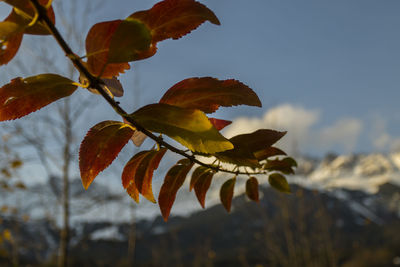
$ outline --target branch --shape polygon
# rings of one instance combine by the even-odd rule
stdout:
[[[222,172],[234,174],[236,175],[241,174],[247,175],[266,174],[266,171],[255,172],[251,173],[224,169],[213,165],[207,164],[195,158],[195,155],[190,155],[166,142],[160,137],[156,136],[130,117],[128,113],[100,86],[104,84],[102,80],[98,77],[93,76],[83,64],[80,57],[75,54],[63,38],[58,30],[47,15],[47,10],[36,0],[30,0],[34,7],[38,15],[38,21],[42,21],[48,28],[51,34],[56,40],[62,49],[78,71],[86,77],[89,83],[89,88],[95,88],[100,94],[113,108],[119,115],[123,117],[137,129],[153,140],[159,145],[165,147],[171,151],[182,156],[199,165],[213,170],[216,172]]]

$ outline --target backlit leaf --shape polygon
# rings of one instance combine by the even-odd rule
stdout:
[[[34,25],[28,26],[31,22],[34,16],[35,11],[32,5],[29,0],[5,0],[5,2],[15,7],[12,11],[10,15],[6,20],[12,21],[20,25],[21,29],[25,34],[42,35],[47,35],[51,34],[43,23],[38,20]],[[52,23],[55,24],[55,16],[54,11],[51,6],[47,11],[47,15]],[[49,0],[39,0],[40,5],[46,5]]]
[[[286,132],[282,132],[266,129],[261,129],[251,133],[238,135],[231,138],[228,140],[234,145],[234,149],[216,153],[214,154],[218,159],[222,161],[231,163],[242,166],[248,166],[254,168],[260,168],[261,166],[259,163],[263,156],[265,156],[263,150],[266,150],[270,148],[272,144],[273,144],[286,134]],[[260,158],[260,159],[256,157],[256,153]],[[270,151],[271,154],[275,151]],[[278,153],[277,149],[275,152]]]
[[[130,17],[133,18],[138,19],[146,24],[151,29],[152,39],[153,43],[155,43],[170,38],[177,39],[189,33],[207,20],[214,24],[220,25],[220,23],[218,19],[212,11],[202,4],[193,0],[165,0],[155,4],[151,9],[133,13]]]
[[[244,105],[257,106],[261,107],[261,103],[258,97],[252,89],[240,82],[232,79],[230,80],[220,80],[209,77],[205,77],[201,78],[192,78],[186,79],[176,84],[167,91],[161,99],[160,102],[185,108],[199,109],[206,113],[211,113],[216,111],[221,106],[228,107],[238,105]]]
[[[122,175],[122,184],[123,186],[126,190],[129,195],[138,203],[139,203],[139,191],[136,185],[135,181],[135,177],[137,170],[138,166],[140,165],[142,161],[151,151],[141,151],[133,156],[128,162],[125,166]]]
[[[279,191],[287,193],[290,193],[291,191],[288,183],[285,177],[281,174],[277,173],[272,173],[274,174],[269,175],[268,181],[271,186]]]
[[[117,20],[98,23],[91,28],[86,38],[86,48],[88,59],[87,65],[89,69],[94,75],[109,78],[116,76],[121,72],[130,67],[126,62],[127,62],[139,59],[139,54],[149,49],[151,41],[151,36],[147,26],[136,20],[127,18],[126,20]]]
[[[139,193],[143,195],[145,198],[154,203],[156,202],[152,191],[152,181],[154,170],[157,169],[162,158],[167,150],[166,148],[162,148],[158,151],[152,150],[141,162],[139,166],[136,171],[135,178],[135,183],[138,189]]]
[[[214,118],[209,118],[210,121],[217,130],[219,131],[221,130],[232,123],[232,121],[223,120]]]
[[[150,131],[166,134],[188,148],[193,151],[208,153],[213,153],[233,148],[233,145],[216,130],[204,113],[198,110],[190,109],[185,109],[178,107],[165,104],[152,104],[144,107],[131,114],[129,116]]]
[[[154,196],[152,190],[152,179],[154,171],[158,166],[167,149],[163,148],[159,150],[142,151],[137,154],[131,158],[124,168],[122,176],[122,182],[124,187],[135,201],[139,202],[138,196],[136,193],[137,192],[141,194],[147,199],[155,204]],[[133,196],[129,191],[136,192]]]
[[[194,187],[194,186],[201,175],[202,176],[204,174],[212,173],[212,170],[209,168],[202,166],[198,166],[193,172],[191,177],[190,186],[189,190],[191,191]]]
[[[236,177],[235,177],[228,180],[221,186],[220,193],[220,198],[221,202],[226,210],[229,212],[230,212],[231,208],[231,204],[234,193],[234,188],[236,180]]]
[[[289,157],[285,157],[287,158],[272,160],[268,160],[265,164],[263,168],[266,170],[271,171],[279,171],[285,174],[294,174],[294,172],[293,167],[297,167],[297,163],[296,162],[293,158]]]
[[[71,80],[55,74],[42,74],[40,75],[34,76],[23,79],[24,78],[15,78],[9,83],[0,88],[0,121],[11,120],[19,118],[37,110],[61,98],[69,96],[75,91],[77,87]]]
[[[11,34],[6,37],[6,39],[1,39],[0,42],[0,65],[6,64],[13,59],[16,54],[17,53],[22,41],[23,35],[21,32],[16,32],[18,33]]]
[[[275,147],[269,147],[255,152],[254,153],[255,157],[260,161],[264,160],[270,157],[282,155],[286,155],[287,154],[283,151]]]
[[[158,199],[159,204],[162,215],[165,221],[167,221],[178,191],[180,189],[184,182],[188,173],[194,164],[188,159],[179,160],[178,163],[171,168],[167,173],[160,191]]]
[[[246,182],[246,194],[249,198],[250,199],[254,201],[259,202],[259,196],[258,185],[259,187],[258,180],[254,177],[250,177]]]
[[[205,209],[205,200],[206,194],[211,184],[212,179],[214,174],[214,172],[206,172],[201,175],[198,178],[193,187],[197,198],[203,209],[204,207]]]
[[[91,128],[81,143],[79,155],[79,164],[82,182],[85,189],[87,189],[98,174],[110,165],[115,158],[116,158],[123,147],[124,147],[131,137],[134,131],[129,125],[116,121],[103,121]]]

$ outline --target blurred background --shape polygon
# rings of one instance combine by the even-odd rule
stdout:
[[[0,123],[0,265],[122,266],[400,266],[400,110],[398,104],[400,97],[400,34],[399,1],[347,0],[330,1],[260,0],[245,1],[234,0],[202,1],[221,20],[221,27],[206,22],[190,34],[178,40],[167,40],[158,44],[158,53],[151,58],[131,64],[131,70],[120,76],[126,94],[119,101],[129,113],[146,104],[158,102],[164,92],[176,83],[186,78],[211,76],[220,79],[238,79],[259,94],[263,108],[237,107],[219,110],[214,117],[235,121],[222,132],[227,137],[264,128],[287,130],[287,134],[278,145],[295,158],[299,165],[295,175],[288,177],[293,193],[289,195],[279,193],[270,188],[265,177],[261,177],[260,203],[251,202],[243,195],[245,176],[236,185],[232,211],[228,214],[219,203],[219,189],[222,183],[231,177],[217,174],[207,195],[206,209],[202,209],[186,184],[180,191],[167,224],[161,218],[158,206],[143,199],[138,206],[125,192],[119,180],[123,166],[138,149],[129,143],[111,166],[101,174],[86,192],[83,188],[79,177],[78,152],[80,142],[91,127],[102,120],[121,120],[101,98],[82,89],[67,99],[53,104],[20,120]],[[92,25],[101,21],[125,18],[135,11],[148,9],[158,1],[117,0],[67,1],[55,0],[56,25],[77,54],[84,55],[85,36]],[[77,80],[79,75],[70,64],[52,37],[26,36],[15,59],[0,69],[0,85],[6,84],[14,77],[25,77],[47,72],[58,73]],[[154,193],[158,192],[166,170],[180,158],[169,152],[158,169],[153,180]],[[5,18],[12,8],[0,2],[0,17]],[[141,148],[148,149],[154,144],[147,140]]]

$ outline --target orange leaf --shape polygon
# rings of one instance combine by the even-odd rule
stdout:
[[[223,120],[214,118],[209,118],[210,121],[219,132],[221,130],[232,123],[232,121]]]
[[[193,172],[191,177],[190,186],[189,190],[191,191],[194,187],[194,186],[201,175],[202,176],[204,174],[211,172],[212,172],[212,170],[206,167],[202,166],[198,166]]]
[[[82,182],[85,189],[87,189],[99,173],[109,166],[129,140],[131,137],[134,131],[129,125],[116,121],[103,121],[91,128],[81,143],[79,155],[79,163]]]
[[[154,203],[156,202],[152,191],[152,181],[154,170],[158,168],[160,162],[167,150],[166,148],[162,148],[158,151],[152,151],[143,159],[136,172],[135,177],[135,183],[139,191],[145,198]]]
[[[61,98],[69,96],[75,91],[77,87],[71,80],[55,74],[43,74],[30,77],[24,79],[20,78],[16,78],[11,81],[11,83],[7,84],[0,88],[0,121],[11,120],[19,118],[37,110]]]
[[[159,163],[167,150],[166,148],[163,148],[158,151],[154,150],[147,151],[143,151],[135,155],[131,159],[126,165],[123,172],[122,177],[123,184],[124,188],[130,188],[135,191],[137,190],[140,193],[148,200],[155,203],[154,196],[152,190],[152,179],[154,170],[158,168]],[[138,198],[133,197],[134,198],[138,203]]]
[[[177,162],[177,164],[172,167],[167,173],[160,191],[158,199],[159,204],[162,215],[165,221],[167,221],[178,191],[183,184],[185,180],[188,173],[194,164],[188,159],[184,159]]]
[[[214,172],[208,170],[204,172],[196,178],[197,177],[192,175],[191,186],[193,181],[193,187],[197,198],[199,202],[204,209],[205,205],[205,197],[208,190],[211,184],[212,176],[213,178]]]
[[[127,191],[128,194],[138,203],[139,203],[139,192],[136,185],[134,177],[136,173],[138,167],[142,161],[150,151],[141,151],[133,156],[125,166],[122,175],[122,182],[123,186]]]
[[[254,201],[259,202],[258,181],[255,177],[250,177],[246,182],[246,194],[250,199]]]
[[[23,35],[22,33],[18,32],[7,36],[7,39],[3,40],[1,40],[0,45],[0,65],[6,64],[10,61],[11,61],[18,51],[22,41]]]
[[[261,107],[261,103],[258,97],[252,89],[240,82],[232,79],[228,80],[220,80],[209,77],[204,77],[202,78],[192,78],[186,79],[176,84],[167,91],[160,100],[160,102],[185,108],[199,109],[206,113],[213,113],[221,106],[228,107],[238,105],[244,105],[257,106]]]
[[[143,11],[136,12],[129,16],[131,18],[139,19],[147,25],[151,30],[153,44],[154,43],[170,38],[177,39],[189,33],[207,20],[214,24],[220,25],[220,23],[218,19],[212,11],[202,4],[193,0],[164,0],[154,5],[151,9]]]
[[[236,180],[236,177],[235,177],[228,180],[221,186],[220,193],[220,198],[221,202],[227,211],[230,212],[231,208],[231,204],[234,193],[234,188]]]

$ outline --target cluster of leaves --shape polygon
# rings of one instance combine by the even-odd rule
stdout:
[[[220,132],[230,121],[208,117],[220,107],[230,107],[238,105],[261,106],[261,102],[255,92],[244,84],[236,80],[219,80],[211,77],[191,78],[179,82],[166,91],[158,103],[147,105],[128,115],[113,99],[123,95],[123,89],[117,77],[130,67],[129,62],[140,60],[153,56],[157,51],[157,43],[169,39],[177,39],[189,33],[206,21],[219,25],[219,20],[212,11],[202,4],[193,0],[163,0],[147,10],[136,12],[124,19],[101,22],[92,26],[87,35],[85,62],[71,51],[54,26],[55,19],[50,0],[4,0],[14,7],[9,17],[0,24],[0,36],[2,44],[0,55],[0,63],[5,64],[10,61],[18,49],[23,34],[52,34],[80,72],[80,84],[57,74],[43,74],[26,78],[17,78],[0,88],[0,121],[17,119],[41,108],[57,100],[73,94],[79,86],[84,87],[95,93],[100,93],[116,110],[123,117],[123,121],[103,121],[91,128],[81,144],[79,162],[83,186],[87,189],[99,173],[109,166],[130,139],[139,146],[147,135],[157,143],[157,148],[142,151],[133,156],[125,166],[122,173],[122,183],[128,194],[138,203],[140,194],[150,201],[156,202],[152,189],[152,176],[168,149],[185,157],[170,168],[165,177],[158,199],[162,215],[167,220],[177,193],[191,170],[190,190],[193,189],[200,203],[204,207],[206,194],[215,173],[220,172],[230,173],[235,176],[223,184],[220,191],[221,201],[229,212],[237,176],[241,174],[249,177],[246,184],[246,192],[250,199],[258,201],[258,182],[255,174],[269,175],[269,181],[272,186],[284,192],[291,192],[283,174],[293,173],[296,162],[281,150],[273,146],[286,133],[267,129],[263,129],[247,134],[238,135],[229,139],[225,138]],[[162,135],[168,136],[187,148],[189,153],[175,147],[164,141]],[[216,158],[214,164],[206,164],[199,160],[197,156]],[[223,168],[222,163],[229,163],[235,166],[231,169]],[[158,137],[152,133],[160,133]]]

